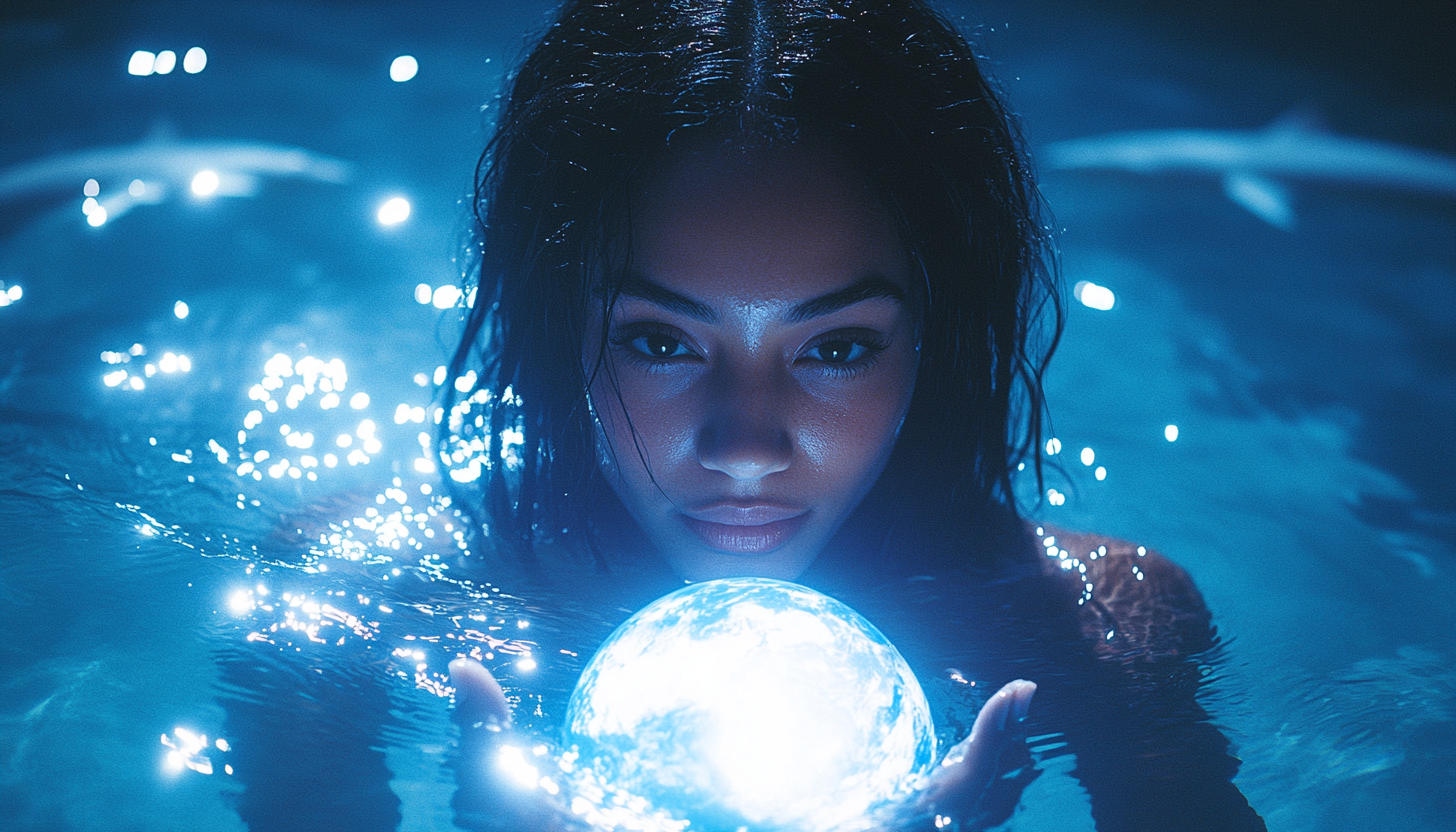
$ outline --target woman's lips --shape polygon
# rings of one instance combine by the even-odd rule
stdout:
[[[806,510],[779,506],[765,505],[746,506],[727,504],[717,504],[683,515],[684,524],[708,547],[723,552],[739,554],[754,554],[772,551],[780,546],[801,528],[808,515]]]

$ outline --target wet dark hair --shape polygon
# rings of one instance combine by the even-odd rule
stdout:
[[[476,294],[449,370],[452,379],[476,370],[473,399],[488,405],[476,428],[489,462],[481,471],[485,525],[496,546],[529,558],[542,536],[582,541],[602,560],[592,529],[600,517],[625,513],[598,471],[586,392],[592,367],[582,368],[583,339],[595,292],[606,299],[608,315],[624,273],[610,253],[634,191],[655,160],[677,143],[717,137],[743,147],[794,143],[805,137],[833,146],[861,169],[892,216],[908,253],[923,274],[921,364],[912,403],[887,470],[840,535],[883,548],[891,537],[943,564],[973,561],[978,528],[1004,533],[1018,524],[1011,479],[1018,462],[1029,459],[1041,485],[1042,373],[1061,329],[1061,311],[1037,196],[1013,121],[980,68],[971,47],[938,13],[916,0],[575,0],[568,2],[512,79],[477,171],[472,259]],[[519,470],[499,464],[502,429],[521,431]],[[457,415],[442,425],[442,449],[449,451],[452,433],[473,424]],[[449,383],[447,409],[462,401]]]

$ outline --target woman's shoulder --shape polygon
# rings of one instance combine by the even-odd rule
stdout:
[[[1216,642],[1210,614],[1202,596],[1187,572],[1167,557],[1141,544],[1101,535],[1075,532],[1043,524],[1029,526],[1044,554],[1041,569],[1077,607],[1077,617],[1084,635],[1096,645],[1097,653],[1146,660],[1178,658],[1210,649]]]

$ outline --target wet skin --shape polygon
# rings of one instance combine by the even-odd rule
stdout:
[[[683,150],[669,156],[644,185],[633,205],[630,273],[606,323],[606,351],[602,353],[602,297],[583,340],[602,473],[654,547],[676,574],[689,580],[748,575],[794,580],[809,566],[882,473],[908,409],[918,370],[918,278],[885,209],[842,159],[811,144],[769,151]],[[1001,752],[1017,735],[1037,686],[1019,679],[1005,686],[983,706],[968,738],[953,749],[905,809],[919,828],[934,814],[965,817],[993,778]],[[450,667],[465,744],[488,743],[492,729],[510,725],[510,710],[498,683],[479,662],[458,658]],[[520,828],[565,828],[563,817],[544,804],[511,810]]]
[[[917,291],[910,264],[888,214],[862,182],[833,154],[798,147],[769,151],[679,151],[658,168],[633,204],[630,273],[609,318],[606,353],[599,364],[601,301],[585,340],[584,366],[597,370],[591,392],[604,473],[637,524],[676,573],[692,581],[745,574],[793,580],[805,570],[881,474],[909,405],[917,370]]]

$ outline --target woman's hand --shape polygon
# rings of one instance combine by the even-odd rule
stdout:
[[[928,819],[935,829],[942,824],[941,818],[947,818],[952,822],[963,822],[971,817],[982,795],[995,777],[1002,752],[1021,735],[1021,728],[1037,686],[1028,680],[1015,680],[1002,687],[981,709],[968,737],[953,748],[929,777],[912,801],[915,816]]]
[[[451,683],[457,692],[453,720],[461,726],[463,763],[459,768],[460,780],[455,805],[458,814],[475,827],[474,818],[483,815],[490,822],[484,828],[527,830],[560,830],[572,827],[569,818],[538,789],[522,789],[501,783],[501,773],[494,771],[488,739],[511,727],[510,707],[499,684],[485,667],[473,659],[459,658],[449,664]],[[982,707],[968,737],[952,749],[905,808],[917,818],[928,818],[933,825],[941,816],[959,822],[971,817],[981,796],[995,777],[1002,752],[1018,737],[1037,685],[1018,679],[1004,686]]]
[[[453,714],[454,721],[466,729],[484,728],[494,732],[510,727],[511,717],[509,704],[499,684],[485,667],[477,661],[467,658],[457,658],[449,663],[450,681],[455,690],[455,708]]]
[[[579,827],[559,800],[534,784],[515,783],[501,767],[501,750],[508,738],[504,733],[511,725],[510,706],[498,682],[482,664],[470,658],[457,658],[449,664],[450,680],[455,690],[456,703],[452,718],[461,728],[460,752],[456,764],[457,790],[452,802],[457,826],[467,829],[507,832],[565,832]]]

